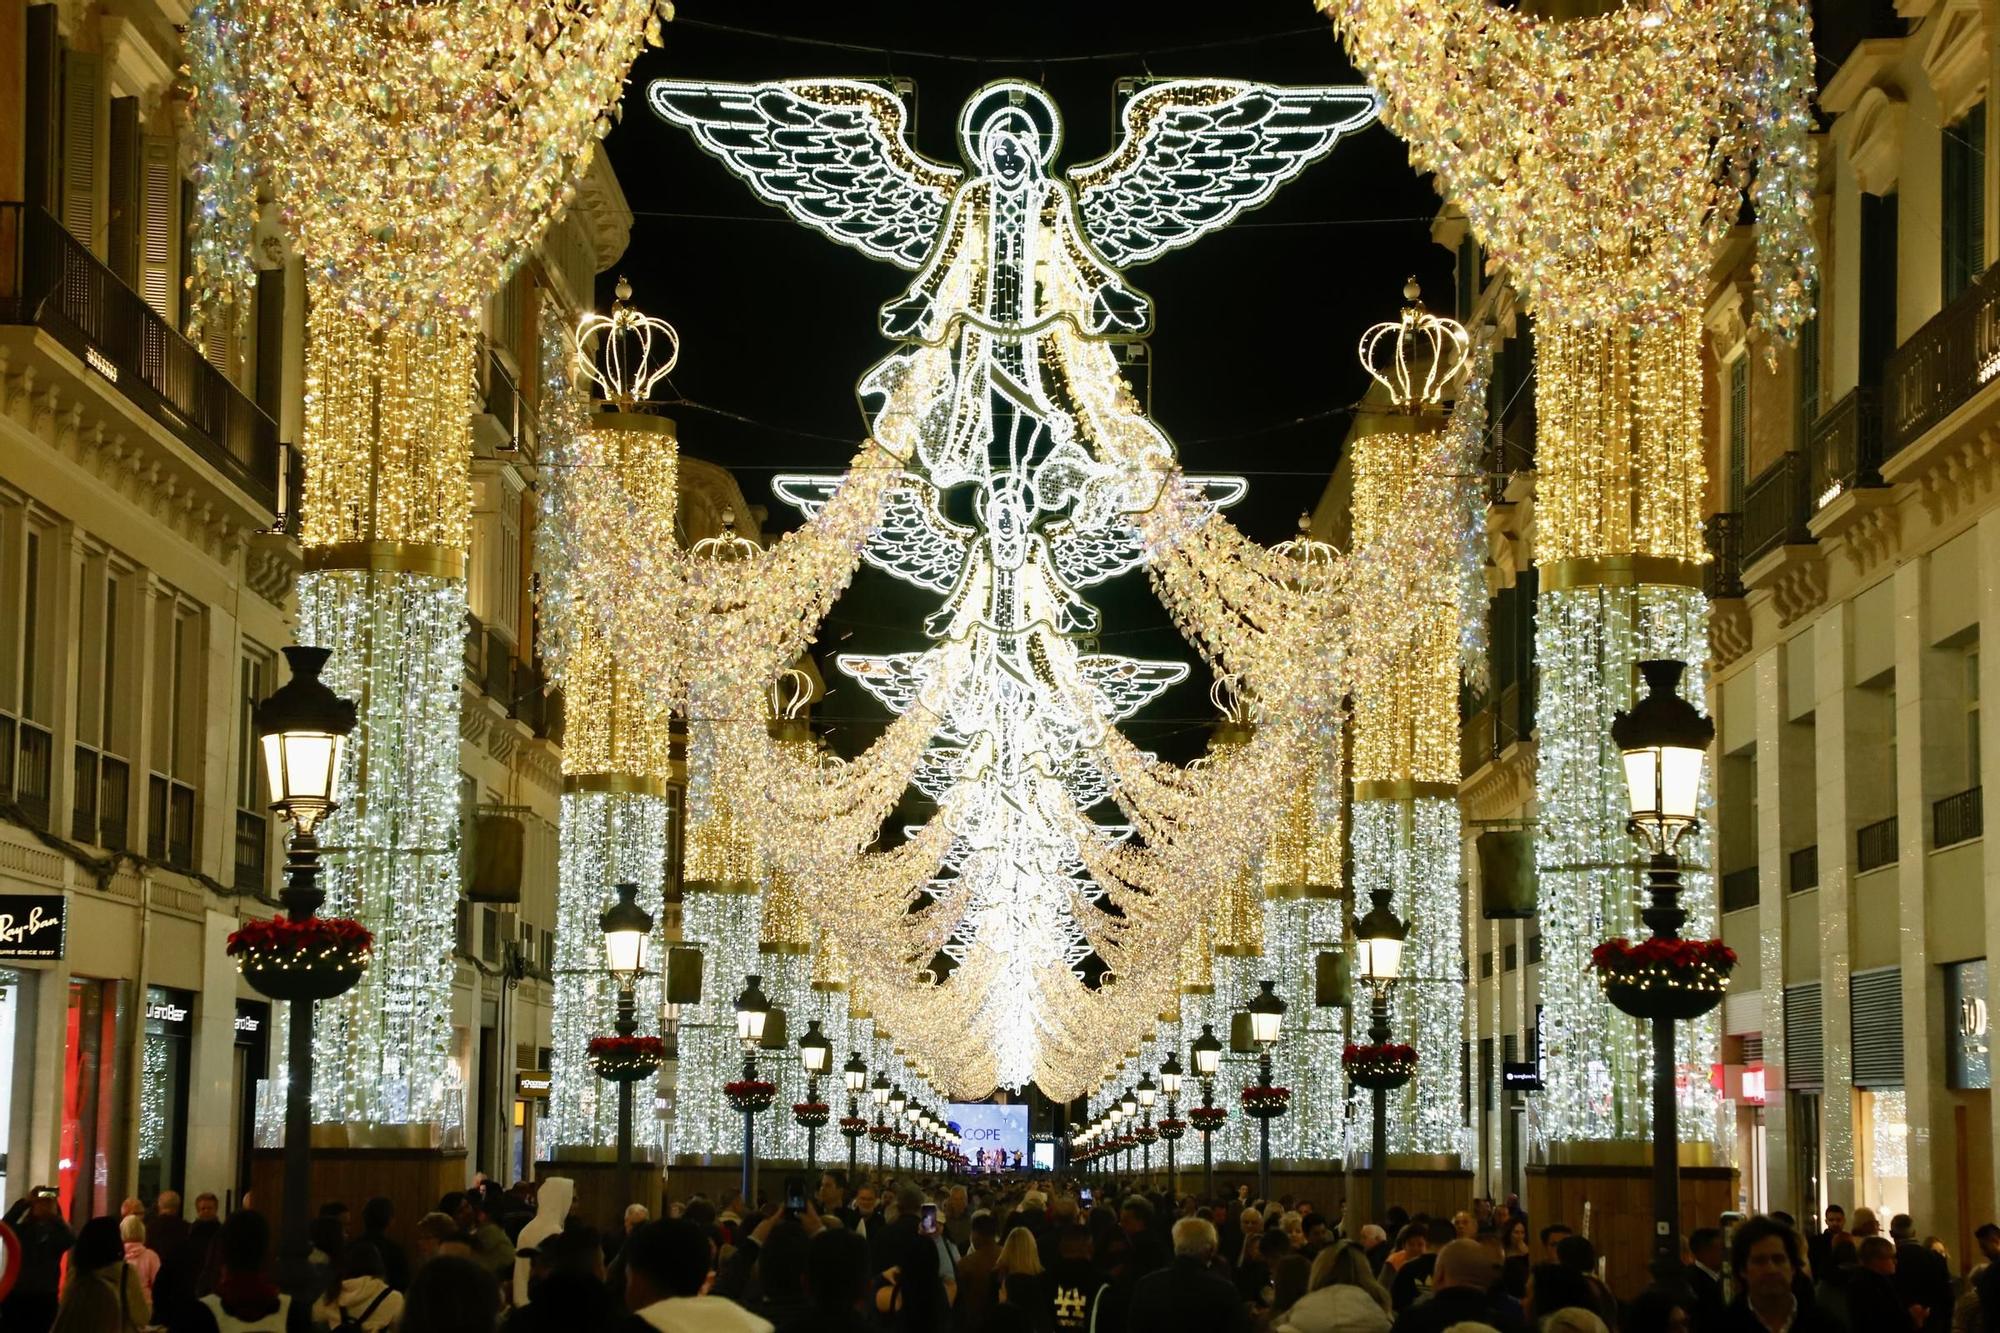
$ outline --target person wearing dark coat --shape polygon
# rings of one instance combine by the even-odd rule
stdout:
[[[1955,1300],[1949,1265],[1944,1257],[1915,1239],[1913,1220],[1906,1214],[1897,1214],[1891,1219],[1890,1234],[1895,1244],[1895,1283],[1904,1308],[1922,1307],[1927,1313],[1923,1327],[1927,1333],[1949,1333],[1952,1311]]]
[[[7,1211],[5,1221],[15,1229],[20,1241],[21,1262],[16,1283],[0,1309],[0,1320],[10,1333],[17,1328],[25,1333],[45,1333],[56,1317],[59,1306],[62,1261],[76,1238],[61,1217],[58,1192],[51,1186],[37,1187]]]
[[[1502,1265],[1492,1251],[1473,1239],[1454,1239],[1435,1252],[1428,1293],[1397,1314],[1392,1333],[1438,1333],[1462,1323],[1487,1325],[1504,1333],[1516,1333],[1522,1323],[1510,1300],[1493,1295],[1500,1283]]]
[[[1718,1326],[1722,1333],[1768,1333],[1775,1328],[1784,1328],[1790,1333],[1833,1333],[1841,1327],[1816,1306],[1809,1290],[1803,1295],[1794,1279],[1802,1274],[1804,1246],[1796,1231],[1768,1217],[1757,1216],[1736,1225],[1731,1240],[1731,1270],[1739,1285],[1738,1296]]]
[[[1168,1268],[1138,1278],[1124,1325],[1132,1333],[1243,1333],[1248,1328],[1247,1309],[1231,1284],[1207,1271],[1218,1241],[1212,1224],[1200,1218],[1183,1218],[1172,1229],[1174,1257]]]
[[[1722,1269],[1725,1262],[1722,1233],[1716,1228],[1702,1227],[1692,1232],[1689,1237],[1689,1250],[1693,1261],[1683,1269],[1683,1279],[1694,1300],[1694,1305],[1689,1312],[1698,1328],[1708,1328],[1720,1321],[1726,1305],[1723,1294]]]

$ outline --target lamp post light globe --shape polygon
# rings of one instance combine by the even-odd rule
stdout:
[[[892,1094],[890,1083],[884,1074],[877,1074],[870,1086],[870,1095],[873,1102],[878,1108],[883,1107],[888,1101]]]
[[[866,1064],[857,1051],[850,1058],[843,1067],[843,1075],[846,1089],[851,1098],[857,1098],[866,1089],[868,1082],[868,1073]]]
[[[1129,1087],[1121,1097],[1118,1104],[1123,1116],[1129,1118],[1137,1115],[1138,1101],[1135,1091]]]
[[[1686,664],[1672,659],[1651,659],[1637,664],[1649,692],[1629,710],[1617,712],[1611,725],[1612,740],[1622,754],[1632,826],[1655,852],[1673,851],[1681,838],[1698,823],[1701,785],[1707,751],[1715,736],[1714,724],[1678,693]]]
[[[1159,1069],[1160,1081],[1160,1090],[1169,1100],[1170,1107],[1174,1100],[1180,1095],[1184,1074],[1183,1066],[1180,1064],[1177,1053],[1170,1053]]]
[[[291,675],[284,686],[254,705],[252,723],[262,748],[272,807],[303,836],[309,837],[321,819],[334,807],[336,782],[345,741],[358,722],[355,703],[336,694],[319,678],[331,651],[325,648],[294,646],[283,649]]]
[[[892,1120],[900,1120],[908,1103],[908,1097],[898,1085],[889,1092],[886,1100],[889,1113]]]

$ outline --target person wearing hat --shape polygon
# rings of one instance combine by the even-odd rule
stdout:
[[[15,1229],[21,1243],[21,1264],[16,1284],[0,1309],[0,1320],[11,1333],[46,1333],[53,1322],[60,1303],[61,1262],[74,1243],[74,1235],[61,1216],[57,1189],[38,1185],[8,1211],[5,1221]]]
[[[1451,1240],[1437,1252],[1429,1295],[1402,1312],[1395,1321],[1395,1333],[1440,1333],[1461,1323],[1484,1324],[1506,1333],[1521,1329],[1519,1314],[1494,1296],[1502,1274],[1498,1256],[1475,1239]]]

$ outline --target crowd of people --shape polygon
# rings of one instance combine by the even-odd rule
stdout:
[[[1809,1237],[1781,1213],[1693,1231],[1680,1270],[1655,1275],[1634,1300],[1615,1299],[1591,1240],[1558,1221],[1534,1227],[1516,1200],[1478,1200],[1447,1218],[1404,1213],[1351,1227],[1302,1198],[1200,1200],[1103,1179],[950,1182],[918,1176],[849,1180],[833,1171],[784,1181],[784,1203],[752,1206],[739,1195],[674,1201],[660,1220],[634,1204],[606,1231],[575,1213],[573,1181],[559,1177],[505,1191],[489,1183],[447,1195],[409,1229],[406,1250],[388,1199],[322,1205],[310,1226],[311,1254],[279,1281],[270,1222],[248,1206],[222,1217],[214,1195],[199,1195],[191,1222],[173,1192],[69,1228],[54,1190],[36,1188],[7,1214],[19,1248],[17,1277],[0,1310],[3,1333],[545,1333],[1478,1333],[2000,1333],[2000,1225],[1978,1229],[1982,1264],[1957,1277],[1941,1243],[1918,1239],[1912,1220],[1832,1207]]]

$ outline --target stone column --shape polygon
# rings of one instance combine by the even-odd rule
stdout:
[[[1824,1160],[1823,1201],[1852,1205],[1856,1184],[1854,1105],[1852,1082],[1850,996],[1853,824],[1848,812],[1851,603],[1831,602],[1813,626],[1819,880],[1819,937],[1824,1085],[1821,1116],[1821,1141]]]

